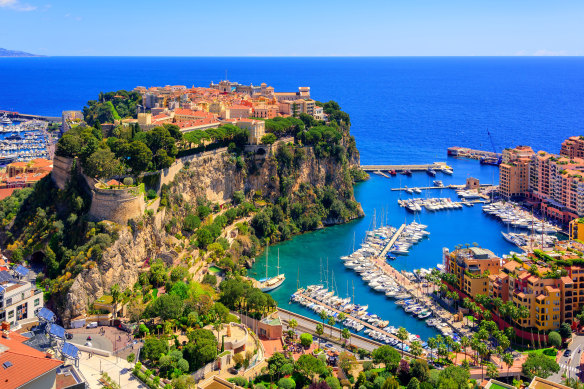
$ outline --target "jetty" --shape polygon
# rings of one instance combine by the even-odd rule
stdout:
[[[398,171],[402,171],[409,170],[413,172],[416,171],[425,171],[429,169],[443,170],[444,169],[452,169],[444,162],[435,162],[431,164],[422,164],[418,165],[414,164],[410,165],[361,165],[361,169],[365,171],[374,172],[389,171],[393,170]]]
[[[403,231],[406,226],[406,224],[402,224],[389,240],[389,241],[382,250],[379,255],[380,257],[384,258],[385,256],[391,248],[395,243]]]

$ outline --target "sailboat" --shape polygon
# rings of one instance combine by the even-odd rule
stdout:
[[[278,252],[278,260],[277,264],[278,274],[274,277],[268,278],[268,252],[267,254],[268,249],[266,249],[266,275],[265,279],[260,280],[260,290],[263,292],[268,292],[273,290],[277,288],[282,285],[285,280],[285,274],[280,274],[279,271],[280,266],[279,265],[279,249]]]

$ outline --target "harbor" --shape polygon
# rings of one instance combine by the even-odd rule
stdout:
[[[417,334],[423,341],[442,332],[436,327],[427,325],[426,321],[415,317],[398,304],[396,299],[374,290],[354,271],[346,267],[342,258],[354,252],[367,237],[367,232],[373,229],[373,214],[378,225],[393,226],[397,230],[401,225],[416,222],[428,226],[429,236],[410,246],[407,255],[388,253],[396,258],[391,260],[384,255],[376,262],[409,291],[403,300],[413,299],[412,294],[426,303],[430,303],[417,287],[418,283],[410,280],[402,271],[411,277],[414,270],[422,268],[430,269],[442,262],[442,247],[453,247],[459,244],[476,242],[500,255],[519,250],[515,245],[503,239],[501,232],[504,228],[499,221],[484,214],[480,206],[476,205],[449,212],[424,212],[413,214],[398,205],[400,192],[391,190],[399,185],[398,180],[392,180],[373,174],[369,180],[355,186],[356,199],[362,204],[366,216],[346,224],[334,226],[298,236],[289,241],[270,246],[270,253],[275,253],[274,249],[279,248],[280,271],[286,273],[287,279],[281,286],[269,293],[282,307],[320,322],[317,312],[296,303],[289,304],[291,296],[299,287],[321,283],[320,263],[327,263],[330,273],[334,273],[337,295],[345,298],[353,295],[353,286],[356,303],[368,304],[368,312],[390,321],[390,326],[406,328],[410,333]],[[474,161],[462,159],[452,159],[453,175],[440,177],[445,186],[458,183],[471,176],[491,185],[497,169],[492,166],[478,164]],[[411,176],[401,176],[402,186],[415,187],[426,186],[430,178],[425,174],[415,174]],[[265,277],[265,256],[263,252],[249,271],[249,275],[257,279]],[[444,317],[444,323],[449,316],[443,307],[433,306],[433,315],[427,319]],[[456,201],[461,200],[454,190],[443,190],[441,196]],[[270,276],[277,276],[276,255],[270,255]],[[383,248],[390,249],[387,245],[379,246],[379,254]],[[452,325],[459,324],[449,322],[448,326],[453,331]],[[358,334],[366,336],[362,330]]]
[[[48,125],[47,121],[35,120],[20,122],[13,121],[4,114],[0,118],[0,165],[5,165],[14,162],[27,162],[37,158],[52,159],[54,154],[54,141],[47,129]]]

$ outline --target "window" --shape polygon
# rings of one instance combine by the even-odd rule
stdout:
[[[34,300],[34,305],[35,307],[39,305],[40,303],[40,298],[38,298]]]
[[[8,315],[8,319],[12,319],[14,316],[14,310],[13,310],[11,311],[10,311]]]

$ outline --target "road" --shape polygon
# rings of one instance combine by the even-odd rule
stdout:
[[[315,335],[316,325],[322,323],[291,312],[284,309],[278,308],[280,313],[280,317],[284,324],[285,330],[289,330],[287,324],[290,319],[295,319],[298,323],[297,331],[301,333],[306,332]],[[351,337],[349,340],[350,344],[368,351],[372,351],[382,345],[381,343],[371,340],[362,337],[351,333]],[[343,344],[344,339],[341,339],[341,330],[337,327],[332,327],[333,338],[337,340],[332,342],[340,346]],[[330,339],[331,329],[329,325],[325,324],[324,336]],[[327,338],[325,342],[330,342]]]
[[[567,378],[574,377],[581,377],[581,363],[582,351],[584,348],[584,336],[575,336],[569,347],[572,352],[569,357],[564,356],[564,350],[560,351],[562,354],[558,362],[560,366],[560,370],[558,373],[551,375],[548,379],[555,382],[563,382],[562,376],[565,372]]]

